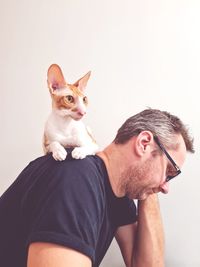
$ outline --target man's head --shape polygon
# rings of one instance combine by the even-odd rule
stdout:
[[[129,118],[120,128],[113,142],[116,146],[125,147],[130,150],[130,160],[126,167],[121,174],[120,181],[120,190],[125,193],[128,197],[138,199],[144,199],[150,194],[155,193],[160,191],[164,193],[168,193],[168,182],[180,173],[180,169],[184,162],[187,151],[194,153],[193,140],[190,136],[187,128],[179,118],[165,111],[161,111],[156,109],[147,109]]]

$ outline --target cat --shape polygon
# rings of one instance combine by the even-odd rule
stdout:
[[[53,152],[52,153],[53,158],[58,161],[62,161],[66,159],[67,153],[66,148],[72,147],[73,149],[71,154],[74,159],[82,159],[89,155],[94,155],[98,150],[98,146],[91,134],[90,130],[86,127],[81,119],[83,118],[86,113],[86,109],[88,102],[88,100],[84,93],[88,81],[90,77],[91,72],[88,73],[73,84],[68,84],[66,82],[61,69],[57,64],[52,64],[49,68],[47,74],[47,82],[52,101],[52,111],[47,120],[45,125],[43,142],[43,146],[45,154]]]

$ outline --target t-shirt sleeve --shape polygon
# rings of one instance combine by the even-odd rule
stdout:
[[[91,184],[91,179],[86,178],[89,174],[90,176],[94,175],[87,170],[87,172],[81,172],[77,167],[75,172],[73,167],[66,169],[61,167],[48,174],[51,178],[45,180],[49,181],[46,185],[44,192],[37,197],[39,198],[35,207],[35,212],[33,209],[33,218],[31,225],[30,234],[27,241],[27,245],[33,242],[49,242],[69,247],[82,253],[94,260],[95,252],[94,250],[96,245],[99,229],[98,224],[101,223],[102,217],[103,205],[101,199],[98,199],[95,193],[94,183]]]

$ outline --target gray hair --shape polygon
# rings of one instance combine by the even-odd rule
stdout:
[[[140,132],[145,131],[150,131],[153,135],[158,137],[162,144],[168,148],[172,148],[175,144],[174,143],[174,135],[181,134],[185,143],[187,151],[194,153],[193,140],[189,133],[188,129],[178,117],[173,115],[168,112],[149,108],[133,116],[126,120],[124,124],[120,127],[114,140],[114,144],[122,144],[130,140],[133,136],[137,136]]]

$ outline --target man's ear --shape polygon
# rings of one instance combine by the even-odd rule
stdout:
[[[135,146],[136,152],[139,156],[141,156],[146,153],[152,151],[153,135],[150,131],[142,131],[136,138]]]

